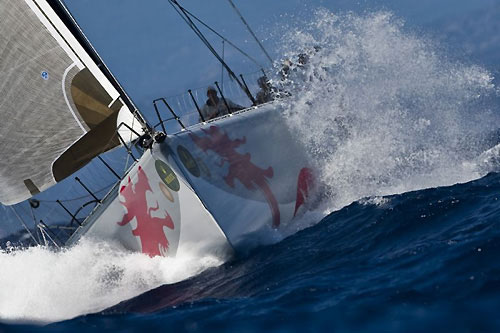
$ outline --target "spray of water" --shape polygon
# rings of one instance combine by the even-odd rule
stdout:
[[[39,247],[0,253],[0,266],[2,270],[0,277],[0,320],[4,321],[27,322],[40,324],[68,319],[80,315],[99,311],[161,285],[180,281],[198,273],[209,267],[220,265],[223,260],[213,257],[194,257],[187,256],[174,258],[150,257],[137,253],[129,253],[114,245],[84,241],[69,249],[56,252],[47,248]]]
[[[283,71],[280,63],[274,82],[284,91],[291,93],[291,97],[282,101],[286,110],[286,120],[292,132],[296,133],[309,152],[324,185],[321,191],[328,194],[328,210],[340,208],[351,202],[367,196],[378,196],[463,182],[479,177],[488,170],[477,168],[476,157],[487,148],[486,134],[496,129],[499,118],[493,110],[491,98],[496,92],[491,74],[481,67],[450,60],[436,44],[405,30],[404,23],[389,13],[381,12],[359,16],[352,14],[338,16],[326,10],[318,10],[310,23],[300,23],[298,28],[286,27],[282,53],[293,63]]]
[[[322,192],[328,195],[326,210],[338,209],[355,200],[471,180],[491,170],[491,165],[500,160],[500,148],[495,147],[480,155],[486,149],[481,134],[495,129],[499,119],[484,100],[495,92],[491,75],[484,69],[450,60],[432,42],[405,31],[404,24],[387,13],[376,13],[363,16],[350,15],[338,16],[326,10],[315,12],[312,23],[301,22],[280,32],[283,52],[293,62],[284,80],[279,73],[274,82],[292,95],[282,102],[286,110],[285,121],[308,150],[323,184]],[[149,258],[140,254],[131,254],[107,244],[98,244],[87,241],[65,251],[55,252],[40,247],[10,252],[0,252],[0,320],[47,322],[56,321],[100,310],[160,285],[181,280],[221,263],[221,259],[210,257]],[[307,213],[305,218],[316,222],[320,220],[319,211]],[[297,50],[303,50],[307,59],[303,65],[298,65]],[[366,203],[377,203],[381,200],[367,200]]]

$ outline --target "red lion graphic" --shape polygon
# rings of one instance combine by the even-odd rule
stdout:
[[[294,217],[296,216],[298,211],[301,206],[305,204],[308,199],[315,184],[315,180],[311,169],[308,168],[304,168],[300,170],[298,179],[296,203],[294,213]]]
[[[157,201],[156,207],[148,207],[146,196],[147,191],[152,191],[147,176],[143,169],[139,165],[138,170],[138,179],[137,183],[133,184],[130,177],[128,179],[128,185],[120,187],[120,193],[125,200],[119,199],[121,203],[127,210],[121,222],[117,222],[121,226],[125,226],[135,217],[137,221],[137,228],[132,231],[132,234],[140,238],[143,253],[147,254],[151,257],[160,255],[168,250],[169,244],[168,240],[163,229],[164,226],[174,230],[174,225],[170,215],[166,212],[166,217],[162,218],[152,217],[150,212],[159,210],[159,205]]]
[[[208,136],[204,137],[200,137],[194,134],[189,134],[194,143],[204,151],[211,150],[221,157],[219,166],[222,167],[226,161],[229,165],[228,173],[224,178],[227,185],[234,189],[234,180],[237,179],[249,190],[254,190],[258,188],[262,191],[270,207],[272,215],[274,228],[278,228],[280,224],[280,212],[278,203],[271,190],[265,178],[272,178],[274,173],[272,167],[265,169],[260,168],[251,162],[251,153],[241,154],[234,150],[241,145],[246,143],[246,138],[231,140],[227,134],[215,126],[211,126],[208,130],[202,129],[202,131]]]

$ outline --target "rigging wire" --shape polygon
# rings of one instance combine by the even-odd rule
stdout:
[[[224,81],[224,68],[221,64],[221,83],[222,89],[223,91],[224,83],[223,85]],[[223,60],[225,56],[225,47],[224,40],[222,40],[222,56]]]
[[[102,72],[117,91],[119,93],[121,101],[126,105],[129,111],[139,122],[145,132],[150,132],[151,128],[146,119],[139,110],[131,98],[103,60],[95,48],[84,33],[82,29],[74,17],[66,6],[63,0],[57,0],[48,5],[50,5],[57,12],[59,17],[63,20],[65,24],[82,45]]]
[[[236,75],[213,47],[196,25],[187,13],[185,9],[175,0],[168,0],[169,2],[176,11],[205,45],[224,67],[228,73],[230,77],[231,77],[237,82],[240,87],[246,94],[251,101],[253,101],[253,97],[251,94],[241,82]]]
[[[232,0],[228,0],[228,1],[233,8],[244,24],[247,28],[250,33],[256,41],[270,62],[272,64],[273,64],[273,60],[272,59],[266,50],[253,31],[242,15],[238,9],[234,4]]]
[[[94,190],[93,193],[97,194],[102,193],[107,190],[108,190],[112,187],[118,182],[115,181],[113,182],[108,184],[101,188],[97,190]],[[92,196],[88,194],[86,194],[81,196],[62,200],[60,200],[58,201],[65,202],[71,202],[80,200],[84,199],[89,198]],[[54,203],[58,200],[39,200],[39,202],[44,203]]]
[[[256,60],[240,48],[234,44],[229,40],[212,28],[204,22],[189,11],[185,9],[186,13],[190,15],[190,16],[201,24],[224,41],[234,48],[244,56],[248,58],[250,60],[260,68],[264,67]]]
[[[25,223],[23,219],[21,218],[19,214],[14,207],[15,206],[10,206],[11,210],[13,211],[15,215],[18,219],[19,221],[26,231],[37,245],[40,245],[40,243],[36,240],[34,236],[28,227]]]

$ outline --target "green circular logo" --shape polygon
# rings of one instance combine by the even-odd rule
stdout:
[[[196,177],[200,177],[200,169],[197,163],[193,157],[188,150],[184,147],[180,145],[177,148],[177,152],[181,161],[186,168],[192,175]]]
[[[180,190],[180,185],[179,181],[177,177],[170,167],[167,164],[160,160],[156,160],[155,163],[155,167],[162,181],[172,190],[176,192]]]

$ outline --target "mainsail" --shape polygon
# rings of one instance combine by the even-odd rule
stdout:
[[[99,154],[119,144],[116,132],[118,114],[130,110],[117,88],[98,66],[95,60],[78,38],[70,31],[71,26],[66,25],[56,11],[62,9],[44,0],[0,0],[0,70],[2,77],[0,84],[0,183],[0,203],[13,204],[25,200],[70,175]]]

